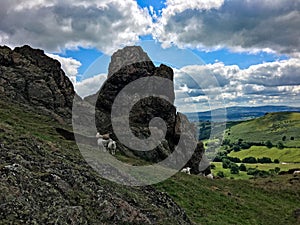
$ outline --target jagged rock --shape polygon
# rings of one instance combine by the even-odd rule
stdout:
[[[45,55],[43,51],[38,49],[33,49],[26,45],[22,47],[18,47],[13,50],[5,46],[0,46],[0,95],[8,97],[9,99],[35,107],[43,108],[49,114],[54,113],[67,120],[70,121],[72,108],[73,99],[76,95],[72,84],[61,68],[61,64],[57,61]]]
[[[173,81],[173,70],[169,67],[165,65],[155,66],[141,47],[131,46],[118,51],[112,55],[109,67],[109,73],[108,78],[99,91],[94,95],[85,98],[86,101],[96,105],[96,123],[97,129],[101,134],[108,133],[112,134],[113,139],[117,139],[112,127],[111,116],[112,106],[117,96],[127,85],[132,84],[141,78],[150,79],[143,87],[132,86],[132,88],[149,90],[150,94],[160,90],[162,95],[165,99],[152,96],[138,101],[132,108],[129,115],[131,131],[126,131],[124,127],[124,133],[129,132],[133,132],[135,136],[141,139],[145,139],[150,136],[149,123],[153,118],[158,117],[165,121],[167,128],[165,138],[162,143],[152,150],[148,151],[136,151],[128,148],[120,142],[117,143],[119,150],[128,155],[132,153],[139,157],[152,162],[158,162],[164,159],[173,152],[177,144],[182,133],[180,126],[184,126],[181,129],[190,131],[186,134],[188,141],[182,147],[182,156],[177,159],[173,159],[179,161],[183,159],[187,149],[192,148],[197,144],[195,128],[188,120],[186,116],[177,112],[174,103],[175,97]],[[196,174],[199,173],[199,164],[204,153],[204,148],[198,145],[195,154],[188,164],[193,168],[192,172]],[[155,82],[152,78],[165,78],[171,81],[168,85],[161,82]],[[132,96],[128,94],[128,99],[122,104],[125,109]],[[139,93],[135,91],[134,98],[140,99]],[[126,116],[124,109],[124,118]],[[123,109],[120,106],[120,111]]]

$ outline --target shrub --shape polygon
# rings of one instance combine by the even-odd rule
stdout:
[[[225,177],[224,172],[222,171],[218,171],[217,174],[218,177],[223,178]]]
[[[231,174],[239,174],[239,168],[237,164],[233,163],[232,163],[230,167],[230,170]]]
[[[213,169],[217,168],[216,167],[216,165],[212,164],[210,164],[210,168]]]
[[[258,163],[272,163],[272,160],[271,159],[267,157],[262,157],[264,158],[258,158],[257,162],[258,160]]]
[[[284,147],[283,143],[280,141],[277,143],[277,148],[279,149],[283,149]]]
[[[279,164],[280,163],[279,159],[274,159],[274,163]]]
[[[245,165],[246,164],[242,164],[239,166],[239,170],[242,171],[247,171],[247,169]]]
[[[251,144],[246,142],[244,142],[240,144],[240,147],[243,149],[249,149],[251,146]]]
[[[233,147],[233,151],[236,152],[240,151],[240,146],[238,145],[234,145]]]
[[[266,140],[265,146],[269,148],[272,148],[273,146],[272,142],[269,140],[267,142]]]
[[[283,136],[282,139],[282,141],[286,141],[286,136]]]
[[[249,157],[245,158],[241,161],[244,163],[257,163],[257,162],[256,158],[252,157]]]
[[[231,161],[229,159],[225,158],[222,160],[222,167],[225,169],[230,168]]]
[[[290,140],[294,140],[294,137],[291,137]]]
[[[236,157],[232,157],[228,156],[227,158],[232,162],[236,163],[240,163],[242,161],[240,159]]]
[[[275,167],[275,169],[274,169],[276,173],[279,173],[280,172],[280,168],[279,167]]]

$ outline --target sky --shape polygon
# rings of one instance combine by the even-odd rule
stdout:
[[[242,106],[279,105],[300,106],[300,0],[195,0],[191,1],[181,0],[122,0],[6,0],[0,0],[0,45],[7,45],[12,48],[26,44],[36,48],[44,49],[48,55],[60,61],[66,74],[74,84],[75,89],[80,96],[84,97],[97,92],[106,79],[107,69],[112,52],[127,45],[141,45],[156,65],[163,63],[172,67],[174,71],[176,102],[179,111],[185,112],[204,111],[219,107]]]

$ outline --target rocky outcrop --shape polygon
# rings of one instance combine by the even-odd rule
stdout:
[[[181,134],[180,126],[184,126],[188,128],[189,132],[189,140],[196,141],[194,129],[185,116],[177,112],[174,103],[175,97],[173,81],[173,71],[170,67],[163,65],[156,67],[144,51],[140,47],[134,46],[130,46],[118,51],[112,55],[111,61],[109,67],[109,73],[107,81],[103,85],[100,91],[94,95],[84,99],[87,101],[96,105],[96,125],[99,132],[103,134],[109,132],[114,139],[118,139],[117,138],[112,127],[111,116],[112,106],[119,93],[128,85],[133,83],[141,78],[149,78],[149,80],[140,90],[149,90],[150,94],[159,90],[163,93],[159,97],[153,96],[145,98],[137,102],[132,108],[129,115],[130,121],[130,127],[135,136],[141,139],[145,139],[150,136],[149,123],[153,118],[158,117],[164,120],[167,127],[165,139],[154,149],[150,151],[136,151],[129,148],[118,142],[118,148],[125,154],[133,154],[148,161],[154,162],[158,162],[163,160],[173,152],[180,138]],[[193,157],[187,165],[192,167],[192,173],[199,174],[199,164],[204,153],[203,145],[199,143]],[[161,78],[165,78],[171,81],[168,85],[150,80],[152,77]],[[139,99],[140,97],[138,92],[134,93],[135,98]],[[186,142],[186,148],[193,145]],[[184,155],[185,149],[182,149]],[[183,121],[179,120],[183,117]],[[126,102],[123,106],[126,107]]]
[[[76,95],[72,84],[63,71],[59,62],[45,55],[42,50],[34,49],[28,46],[18,47],[13,50],[5,46],[0,46],[0,95],[5,96],[14,101],[42,109],[50,114],[53,113],[70,122],[71,117],[72,105],[73,99]]]

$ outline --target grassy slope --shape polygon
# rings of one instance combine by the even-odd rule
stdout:
[[[295,219],[291,217],[292,212],[299,204],[299,185],[288,185],[287,177],[278,181],[274,178],[270,183],[269,180],[261,180],[258,182],[266,182],[273,185],[269,188],[265,190],[265,185],[257,185],[254,181],[220,180],[210,180],[196,176],[190,176],[180,173],[166,181],[155,186],[160,190],[167,192],[179,205],[185,209],[189,217],[197,224],[279,224],[295,224]],[[80,171],[87,171],[87,167],[77,164],[81,157],[76,145],[72,142],[63,140],[55,131],[54,126],[62,127],[62,125],[47,117],[29,112],[24,112],[24,109],[10,106],[0,101],[0,128],[6,132],[0,132],[0,138],[5,145],[9,145],[13,139],[15,147],[23,141],[29,139],[34,139],[39,143],[47,143],[44,146],[47,157],[53,154],[58,156],[60,160],[69,163],[74,160],[74,166]],[[68,195],[69,201],[76,205],[84,205],[85,201],[89,201],[89,196],[80,196],[86,194],[81,190],[72,190]],[[145,201],[142,192],[134,192],[115,184],[112,192],[116,191],[130,195],[135,195],[134,199],[138,198],[141,202]],[[108,182],[96,177],[96,180],[105,186],[112,185]],[[41,176],[38,168],[32,171],[37,177]],[[140,164],[137,160],[123,159],[136,164]],[[89,212],[92,219],[95,216],[92,207]],[[28,152],[28,154],[38,154],[34,152]],[[92,174],[97,177],[96,172]],[[165,224],[171,223],[166,221]]]
[[[277,159],[279,159],[281,163],[282,162],[295,163],[300,163],[300,148],[289,148],[279,149],[274,147],[272,148],[268,148],[264,146],[253,146],[249,149],[236,152],[233,151],[228,155],[232,157],[237,157],[241,159],[241,160],[247,157],[251,156],[257,158],[268,157],[272,159],[272,160]]]
[[[264,142],[270,140],[273,144],[277,144],[278,141],[282,141],[282,137],[286,135],[286,141],[283,142],[284,145],[288,147],[300,147],[300,113],[292,113],[285,112],[281,113],[270,113],[263,117],[241,123],[237,125],[231,127],[225,135],[225,138],[229,139],[233,142],[241,138],[245,141],[252,142]],[[294,137],[294,140],[291,140],[291,137]]]
[[[157,185],[158,189],[166,192],[173,197],[176,202],[185,209],[190,218],[196,223],[210,225],[220,224],[224,225],[231,224],[260,224],[264,225],[273,224],[281,225],[296,224],[296,220],[292,216],[292,211],[300,207],[300,198],[299,194],[300,188],[300,183],[290,184],[288,179],[292,179],[292,176],[280,176],[271,178],[252,180],[230,180],[226,179],[212,180],[192,175],[191,176],[180,173],[166,181]]]

